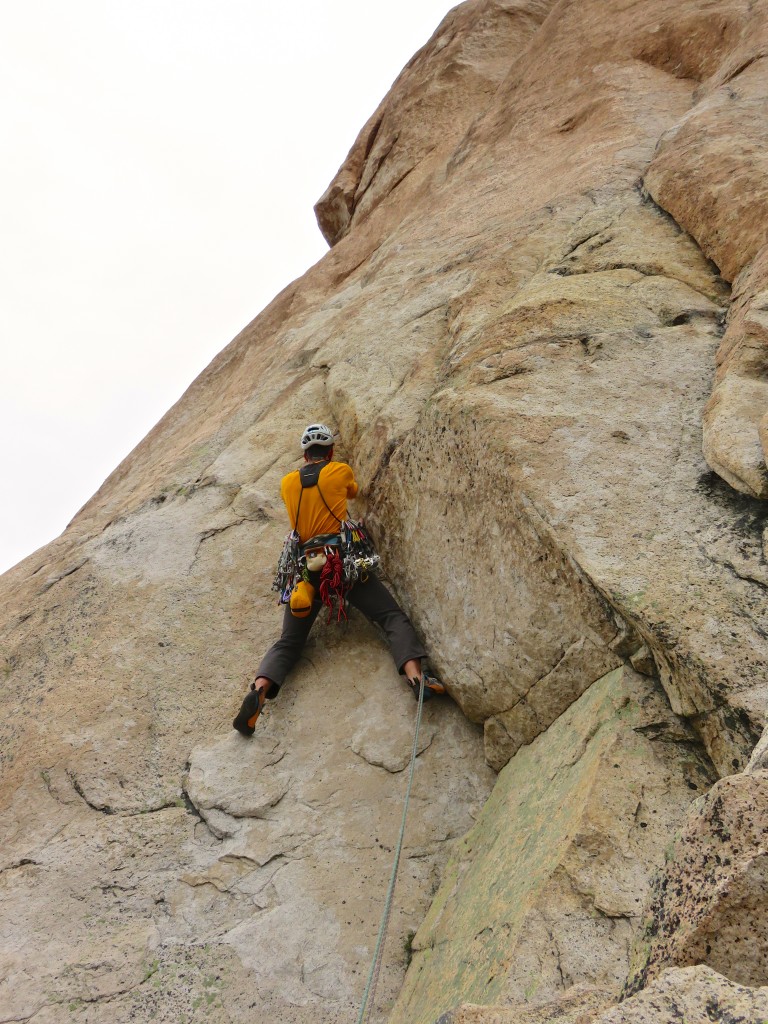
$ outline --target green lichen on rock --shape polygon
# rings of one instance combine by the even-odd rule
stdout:
[[[413,943],[413,961],[389,1024],[431,1024],[444,1012],[462,1003],[490,1004],[548,998],[572,984],[578,970],[582,979],[618,992],[649,880],[650,865],[662,863],[666,841],[678,816],[694,795],[681,777],[683,760],[691,771],[691,748],[654,737],[664,734],[662,726],[675,720],[652,682],[623,667],[604,675],[544,734],[520,751],[501,773],[495,788],[474,828],[456,843],[443,883]],[[588,950],[596,933],[612,935],[612,955],[590,959]],[[553,939],[556,932],[581,937],[571,944]],[[549,928],[559,913],[558,928]]]

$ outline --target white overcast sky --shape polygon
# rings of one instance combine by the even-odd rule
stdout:
[[[220,349],[283,288],[327,251],[312,210],[363,125],[408,59],[426,41],[453,4],[448,0],[296,0],[285,4],[256,0],[28,0],[3,4],[0,22],[0,371],[0,573],[57,535],[116,465],[134,447]]]

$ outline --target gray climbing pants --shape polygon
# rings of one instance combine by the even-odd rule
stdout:
[[[382,582],[376,576],[369,576],[365,582],[358,581],[347,594],[349,602],[371,621],[381,627],[387,639],[392,657],[399,672],[409,660],[426,657],[426,650],[418,638],[408,617]],[[268,699],[273,699],[290,671],[298,660],[316,617],[324,606],[317,596],[309,615],[303,618],[293,616],[288,605],[285,606],[282,635],[263,657],[255,676],[263,676],[273,683],[267,694]],[[310,573],[310,583],[319,588],[319,573]]]

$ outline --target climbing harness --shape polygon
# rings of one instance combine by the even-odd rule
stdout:
[[[329,623],[333,617],[335,602],[337,622],[347,618],[344,603],[346,594],[356,581],[365,582],[369,575],[380,571],[380,557],[367,530],[362,521],[340,520],[329,506],[319,486],[319,475],[327,462],[304,465],[300,471],[301,490],[294,519],[294,529],[286,536],[272,586],[279,593],[278,604],[289,604],[293,615],[297,617],[309,616],[315,595],[315,587],[310,579],[310,572],[320,572],[319,592],[322,602],[329,610]],[[339,533],[313,537],[302,545],[297,529],[304,488],[316,487],[324,505],[339,525]]]
[[[417,714],[412,747],[408,781],[404,804],[400,831],[389,884],[378,934],[377,942],[358,1018],[357,1024],[365,1024],[373,1008],[376,989],[383,959],[383,951],[390,917],[393,898],[405,835],[407,815],[411,793],[418,750],[418,740],[423,707],[425,688],[425,673],[422,671]]]

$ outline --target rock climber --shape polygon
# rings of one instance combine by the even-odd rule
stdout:
[[[355,498],[359,489],[351,467],[342,461],[334,461],[334,439],[332,431],[324,424],[310,424],[300,438],[305,462],[303,467],[284,476],[281,483],[281,493],[291,525],[298,534],[305,559],[316,552],[331,551],[340,543],[339,529],[348,517],[346,500]],[[251,736],[266,699],[274,699],[286,677],[298,659],[317,615],[323,605],[318,593],[321,586],[321,571],[310,569],[314,562],[310,557],[304,593],[306,608],[297,607],[298,586],[285,610],[281,636],[262,659],[255,678],[232,725],[244,736]],[[395,664],[418,700],[423,677],[425,699],[446,692],[443,684],[421,668],[426,652],[409,619],[386,587],[374,574],[358,579],[345,594],[350,604],[383,629]]]

